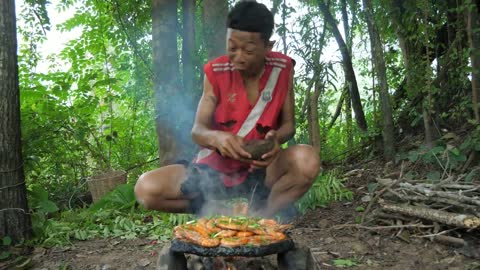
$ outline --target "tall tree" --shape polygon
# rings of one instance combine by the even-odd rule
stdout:
[[[176,139],[180,138],[174,134],[178,127],[171,121],[178,120],[178,106],[175,106],[180,100],[179,92],[180,88],[177,40],[177,1],[163,0],[152,0],[152,32],[153,62],[154,78],[153,82],[155,103],[155,112],[157,136],[158,136],[160,163],[165,164],[171,163],[181,155],[179,147],[181,143]]]
[[[228,12],[228,0],[203,0],[203,9],[204,31],[204,36],[209,61],[210,60],[215,58],[226,53],[226,19]]]
[[[323,2],[325,0],[318,0],[318,4],[327,24],[328,24],[339,46],[343,61],[343,66],[349,91],[351,96],[352,106],[355,113],[355,118],[358,126],[362,131],[367,132],[367,124],[362,106],[355,73],[353,67],[351,55],[345,42],[338,29],[336,21],[330,11],[328,6]]]
[[[349,86],[347,78],[346,82],[342,91],[346,94],[342,94],[345,105],[346,130],[347,144],[347,148],[351,149],[353,146],[353,132],[351,99],[348,88]],[[348,16],[347,7],[347,0],[341,0],[341,7],[342,19],[344,30],[347,48],[350,55],[352,55],[353,35],[350,29],[351,29]],[[352,18],[352,27],[354,26],[353,23],[355,18]],[[351,10],[354,11],[354,9]]]
[[[480,122],[479,104],[480,86],[480,26],[480,22],[479,10],[476,5],[468,1],[469,5],[467,8],[467,34],[469,43],[470,51],[470,56],[472,71],[471,77],[472,93],[472,99],[474,115],[476,123],[479,124]]]
[[[182,57],[183,79],[184,93],[193,92],[195,85],[195,66],[194,62],[195,46],[195,7],[196,9],[195,1],[189,0],[182,0],[183,24]]]
[[[393,121],[392,111],[390,103],[390,96],[388,92],[388,85],[386,71],[385,59],[381,41],[373,15],[374,13],[371,0],[363,0],[364,11],[365,13],[368,30],[370,36],[371,50],[373,60],[379,86],[379,91],[382,116],[382,130],[384,154],[384,158],[390,161],[394,159],[395,153],[394,144]]]
[[[184,104],[192,104],[189,108],[193,108],[194,100],[200,91],[195,91],[199,89],[197,88],[195,72],[196,68],[195,65],[196,61],[195,57],[196,53],[195,38],[195,23],[196,1],[188,0],[182,0],[183,24],[182,55],[183,84],[182,99],[186,101]],[[190,138],[190,132],[185,132],[181,134],[186,137],[182,141],[182,153],[184,157],[189,159],[189,155],[192,155],[196,148],[193,142]],[[184,113],[180,115],[184,116],[182,123],[182,130],[190,130],[193,125],[194,114],[194,110],[187,109],[183,109]]]
[[[432,37],[429,30],[428,15],[425,10],[416,7],[417,2],[412,0],[392,0],[390,3],[392,21],[395,25],[396,32],[402,53],[406,76],[406,93],[412,96],[418,95],[421,102],[421,113],[424,125],[425,143],[429,147],[433,145],[433,139],[438,135],[433,126],[432,112],[434,107],[432,96],[432,80],[431,76],[432,72],[431,65],[436,52],[428,47]],[[423,35],[417,35],[421,26],[425,27]],[[404,27],[407,23],[408,27]]]
[[[323,24],[323,30],[320,35],[318,46],[315,46],[316,51],[313,51],[311,56],[313,73],[313,77],[311,81],[311,84],[308,88],[308,95],[305,102],[308,102],[308,115],[307,119],[308,123],[310,144],[311,144],[320,156],[320,161],[322,157],[321,152],[322,148],[321,145],[322,137],[320,132],[319,105],[319,101],[320,95],[324,92],[325,84],[322,79],[325,77],[326,69],[324,63],[321,63],[320,57],[321,57],[323,50],[325,46],[326,28],[326,24]],[[310,89],[314,84],[314,91],[310,96]]]
[[[310,144],[313,146],[317,153],[321,154],[321,140],[319,122],[318,103],[320,95],[323,91],[324,86],[319,77],[319,75],[314,75],[316,80],[314,83],[314,90],[309,100],[308,112],[309,134]]]
[[[0,2],[0,116],[0,159],[0,237],[9,236],[16,242],[29,237],[31,233],[31,222],[27,211],[26,189],[22,155],[20,121],[20,105],[19,92],[16,27],[15,6],[14,0],[4,0]]]

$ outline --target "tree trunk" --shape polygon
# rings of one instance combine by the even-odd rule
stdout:
[[[311,96],[309,106],[309,130],[310,144],[313,146],[317,153],[321,154],[321,144],[319,124],[318,101],[323,86],[319,80],[317,79],[315,83],[313,95]]]
[[[196,61],[195,56],[196,51],[195,40],[195,16],[196,8],[195,1],[189,0],[182,0],[183,24],[182,54],[183,82],[182,100],[184,100],[184,109],[182,109],[183,113],[179,114],[179,115],[183,116],[182,126],[179,130],[183,130],[182,137],[182,158],[190,159],[194,152],[196,152],[196,147],[192,140],[189,132],[192,126],[195,115],[195,111],[185,106],[185,104],[191,104],[190,108],[195,108],[194,104],[196,103],[201,92],[200,81],[197,80],[195,74],[195,65]]]
[[[434,137],[440,134],[434,132],[431,110],[433,107],[431,93],[431,89],[432,82],[430,73],[432,57],[435,57],[435,50],[429,50],[425,43],[424,36],[417,37],[418,21],[405,22],[405,18],[411,18],[411,16],[418,16],[418,14],[407,13],[404,7],[415,7],[416,3],[412,0],[392,0],[391,5],[393,22],[396,24],[397,34],[402,52],[406,75],[406,92],[410,94],[418,94],[423,101],[421,110],[422,112],[425,134],[425,144],[431,146],[433,142]],[[405,23],[411,24],[409,28],[405,27]],[[431,37],[425,37],[428,39]]]
[[[339,31],[335,20],[330,12],[329,8],[325,4],[323,0],[319,0],[318,3],[321,11],[325,18],[326,22],[330,27],[335,38],[339,46],[342,55],[344,71],[346,75],[348,87],[351,96],[352,106],[355,113],[355,118],[358,126],[362,131],[367,132],[367,124],[363,110],[355,74],[353,67],[352,62],[351,56],[345,43]]]
[[[152,42],[153,50],[154,78],[153,82],[155,102],[156,127],[159,146],[160,165],[164,165],[172,163],[178,157],[180,150],[176,139],[183,136],[180,134],[175,135],[176,125],[170,121],[176,121],[180,118],[175,114],[179,113],[177,103],[182,102],[179,93],[180,91],[177,40],[177,1],[163,0],[152,0]],[[180,132],[187,133],[189,131],[184,130]]]
[[[347,5],[346,0],[341,0],[341,8],[342,18],[344,30],[345,38],[347,47],[350,54],[351,54],[351,47],[352,49],[353,40],[350,29],[349,20],[348,21]]]
[[[345,73],[345,82],[346,82],[344,90],[342,93],[343,99],[345,103],[346,132],[347,142],[347,148],[350,149],[353,147],[353,132],[351,104],[351,96],[349,92],[347,73]],[[348,17],[347,6],[346,0],[341,0],[341,6],[342,18],[345,35],[346,41],[346,45],[349,53],[351,56],[351,50],[353,42],[353,38],[351,33],[350,28]]]
[[[286,18],[287,14],[286,13],[286,9],[287,5],[286,4],[286,0],[283,0],[282,9],[282,32],[283,52],[286,55],[288,51],[287,45],[287,41],[286,34],[287,33]]]
[[[226,20],[228,12],[228,4],[227,0],[203,0],[204,31],[204,35],[207,52],[208,56],[208,60],[211,60],[226,53]]]
[[[183,24],[182,56],[183,78],[184,93],[193,93],[195,89],[195,66],[194,55],[196,51],[195,46],[195,1],[189,0],[182,0]]]
[[[479,20],[479,16],[478,11],[475,5],[472,5],[467,11],[467,32],[470,50],[470,57],[472,69],[471,77],[472,93],[472,99],[474,115],[476,123],[480,124],[479,106],[478,106],[480,90],[480,34],[478,31],[480,25]]]
[[[21,139],[20,114],[19,84],[18,80],[16,24],[15,9],[15,4],[14,0],[4,0],[0,2],[0,116],[0,159],[0,239],[7,235],[16,243],[24,239],[28,239],[31,234],[31,223],[28,211],[25,180],[23,165]]]
[[[379,34],[376,27],[373,15],[373,8],[370,0],[363,0],[363,4],[366,17],[367,25],[369,32],[371,44],[371,50],[377,77],[380,89],[379,90],[381,110],[382,112],[382,129],[384,153],[384,158],[389,161],[393,161],[395,154],[394,143],[393,120],[392,111],[390,103],[390,96],[388,92],[388,87],[386,71],[385,58]]]
[[[346,91],[342,91],[342,93],[340,97],[340,99],[337,104],[336,108],[331,120],[330,124],[329,124],[327,129],[331,129],[336,121],[340,115],[342,110],[342,106],[344,106],[345,98],[345,97],[347,93]]]
[[[345,100],[344,98],[345,106],[345,113],[346,131],[346,135],[347,139],[346,143],[347,145],[347,149],[352,149],[354,142],[353,127],[352,106],[351,107],[352,102],[350,92],[347,85],[346,87],[345,85],[345,89],[343,90],[345,94]]]

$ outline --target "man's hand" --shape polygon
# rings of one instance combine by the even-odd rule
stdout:
[[[261,160],[254,160],[252,163],[253,166],[258,167],[266,167],[270,165],[272,161],[276,158],[281,149],[280,146],[276,131],[275,130],[271,130],[266,134],[265,139],[270,139],[274,142],[274,146],[271,151],[262,155]]]
[[[249,153],[242,148],[243,142],[243,138],[235,135],[231,133],[227,132],[218,131],[215,135],[214,143],[214,147],[219,151],[222,156],[232,158],[243,162],[247,162],[252,157]]]

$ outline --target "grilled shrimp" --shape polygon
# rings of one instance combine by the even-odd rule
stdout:
[[[240,231],[246,231],[248,223],[247,222],[236,219],[235,219],[224,217],[217,219],[216,226],[223,229],[233,230]]]
[[[276,242],[276,241],[273,236],[267,235],[255,235],[248,238],[249,242],[248,243],[252,245],[258,246],[272,244],[270,243]]]
[[[263,226],[268,226],[277,225],[278,223],[273,219],[260,219],[257,223]]]
[[[192,229],[197,232],[203,237],[209,238],[210,237],[210,233],[205,224],[199,223],[198,223],[194,225],[193,224]]]
[[[254,233],[249,231],[238,231],[240,232],[236,232],[236,236],[239,237],[248,237],[254,235]]]
[[[215,234],[214,237],[215,238],[226,238],[235,236],[237,233],[237,231],[233,230],[221,230],[221,231]]]
[[[190,242],[199,245],[203,247],[215,247],[219,245],[220,243],[221,242],[217,239],[212,239],[203,237],[198,233],[195,231],[191,231],[184,229],[178,229],[175,233],[176,237],[181,239],[185,239]]]
[[[271,236],[275,241],[279,241],[285,239],[286,237],[286,235],[284,233],[271,230],[267,230],[267,235]]]
[[[263,227],[256,224],[251,224],[247,226],[247,231],[251,232],[257,235],[260,235],[267,234],[266,230]]]
[[[221,231],[221,229],[216,226],[216,221],[218,221],[214,218],[210,219],[206,224],[206,228],[212,233],[217,233]]]
[[[245,245],[249,243],[249,239],[247,238],[233,237],[229,237],[231,238],[224,238],[220,240],[220,245],[227,247],[235,247]]]

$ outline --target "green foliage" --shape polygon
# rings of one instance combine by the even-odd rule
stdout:
[[[342,180],[338,179],[336,175],[335,171],[319,175],[308,192],[297,202],[297,206],[299,210],[303,213],[309,209],[314,209],[318,207],[325,207],[329,203],[333,201],[346,200],[353,200],[353,193],[344,187]]]
[[[96,238],[114,238],[131,239],[139,237],[146,237],[153,240],[167,240],[170,238],[173,226],[185,223],[193,218],[191,215],[183,214],[174,214],[162,213],[155,211],[147,211],[135,206],[135,200],[132,183],[118,186],[112,191],[107,194],[99,201],[88,208],[67,210],[62,212],[53,211],[53,207],[45,210],[41,207],[48,198],[45,190],[37,188],[30,192],[31,196],[31,201],[39,205],[32,216],[32,220],[34,231],[34,244],[45,246],[61,246],[71,244],[71,240],[86,240]],[[53,216],[46,215],[56,212]]]
[[[2,244],[0,247],[0,261],[8,259],[11,255],[11,251],[9,249],[12,242],[12,239],[8,236],[6,236],[2,238]]]
[[[463,147],[459,148],[450,144],[446,144],[440,145],[431,148],[421,145],[418,149],[412,150],[407,153],[400,153],[397,158],[397,160],[407,160],[414,163],[420,163],[433,166],[431,170],[426,172],[424,176],[427,179],[432,182],[437,182],[445,178],[445,176],[449,174],[453,171],[459,171],[462,167],[467,159],[466,152],[459,150]],[[422,176],[414,174],[414,172],[410,172],[405,175],[411,179]]]
[[[42,59],[36,50],[38,44],[45,40],[41,31],[35,31],[43,25],[28,20],[27,7],[22,13],[25,22],[19,24],[19,31],[27,42],[20,45],[19,62],[21,96],[22,130],[27,183],[36,182],[51,192],[51,200],[57,202],[58,207],[63,208],[83,204],[81,196],[86,193],[84,182],[95,173],[114,168],[128,168],[152,159],[157,156],[157,146],[151,96],[151,75],[144,63],[132,50],[122,28],[115,27],[118,11],[112,15],[111,11],[114,7],[103,1],[88,1],[84,7],[78,8],[74,16],[56,27],[62,31],[80,31],[79,37],[67,43],[64,49],[56,54]],[[35,68],[39,59],[49,62],[50,66],[48,72],[44,73],[37,72]],[[135,48],[149,53],[144,58],[149,59],[150,44],[146,41]],[[63,9],[76,7],[76,2],[63,1],[57,8]],[[149,13],[138,18],[150,17]],[[146,12],[145,8],[135,12]],[[129,174],[135,180],[136,174]],[[142,35],[148,35],[147,29]],[[121,9],[128,8],[122,4]]]
[[[349,267],[353,267],[357,266],[358,263],[356,259],[337,259],[333,260],[333,265],[337,267],[345,268]]]
[[[90,207],[90,211],[95,212],[100,211],[103,209],[111,209],[124,210],[133,209],[135,206],[136,200],[134,192],[134,185],[129,183],[127,184],[119,185],[112,191],[107,194],[103,197],[97,202]]]

